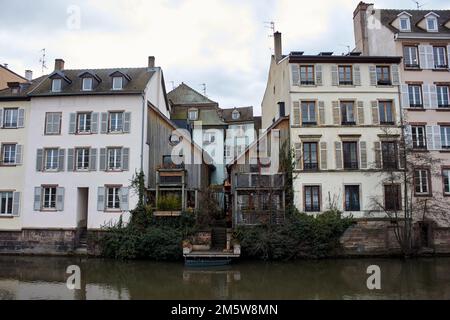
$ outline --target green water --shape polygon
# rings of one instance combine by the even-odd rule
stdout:
[[[382,259],[303,261],[291,263],[267,263],[251,261],[242,261],[227,267],[188,269],[181,263],[125,262],[97,259],[51,257],[20,257],[0,256],[0,299],[450,299],[450,258],[420,259],[407,261]],[[381,290],[368,290],[366,283],[368,276],[366,272],[369,265],[378,265],[381,269]],[[65,282],[70,275],[65,272],[69,265],[78,265],[81,271],[81,284],[79,290],[69,290]]]

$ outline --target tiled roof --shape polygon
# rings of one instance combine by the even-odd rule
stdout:
[[[441,33],[450,34],[450,29],[444,26],[450,19],[450,10],[404,10],[380,9],[380,15],[381,23],[396,33],[400,31],[395,28],[391,24],[397,17],[400,13],[405,12],[411,15],[411,33],[431,33],[417,26],[419,22],[425,18],[426,15],[433,12],[440,16],[436,19],[438,19],[438,32]]]
[[[168,93],[168,97],[170,101],[171,101],[173,105],[191,105],[195,106],[208,105],[218,105],[217,102],[211,100],[190,87],[184,83],[182,83],[175,89]]]
[[[19,92],[15,93],[12,92],[11,88],[8,88],[0,90],[0,100],[2,99],[6,100],[7,99],[27,99],[28,97],[28,93],[35,89],[39,84],[47,78],[47,76],[42,76],[40,77],[35,79],[30,82],[20,84],[20,88]]]
[[[222,109],[219,111],[221,115],[223,120],[228,123],[233,123],[246,122],[253,121],[253,107],[249,106],[251,107],[245,107],[226,109]],[[232,118],[232,114],[236,109],[240,114],[240,115],[239,119],[234,119]]]

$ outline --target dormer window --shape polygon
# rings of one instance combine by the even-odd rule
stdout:
[[[114,78],[113,76],[113,90],[122,90],[123,88],[123,77],[119,76],[115,76]]]
[[[234,120],[238,120],[240,117],[240,115],[239,111],[235,110],[232,112],[232,119]]]
[[[400,19],[400,30],[403,31],[410,31],[411,27],[410,29],[410,18],[408,17],[403,17],[401,18]]]
[[[53,79],[52,82],[52,91],[55,92],[61,92],[62,82],[62,80],[60,79]]]
[[[427,30],[430,32],[437,32],[438,30],[438,22],[436,17],[434,16],[429,16],[426,21],[427,23]]]
[[[192,109],[188,111],[188,119],[192,121],[194,121],[198,119],[198,110],[196,109]]]
[[[82,90],[85,91],[91,91],[93,86],[93,79],[89,77],[82,79]]]

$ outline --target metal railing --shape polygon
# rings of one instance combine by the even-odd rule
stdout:
[[[237,173],[235,181],[235,185],[234,183],[235,188],[270,188],[283,189],[285,182],[285,174],[263,175],[259,173]]]
[[[257,210],[254,211],[240,210],[236,212],[236,221],[237,225],[249,225],[272,224],[280,224],[284,222],[285,216],[285,211],[280,209],[276,210],[266,211]]]

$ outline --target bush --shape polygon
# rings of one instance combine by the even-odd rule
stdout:
[[[240,242],[243,256],[267,260],[289,260],[299,258],[320,258],[329,256],[339,245],[339,239],[345,231],[353,222],[351,218],[342,218],[340,213],[335,211],[331,211],[321,214],[316,217],[301,213],[296,212],[288,215],[285,222],[280,225],[267,225],[247,227],[243,226],[237,229],[235,236]]]
[[[158,210],[165,211],[174,211],[181,210],[182,205],[182,201],[180,197],[175,195],[167,195],[159,198],[157,204]]]

